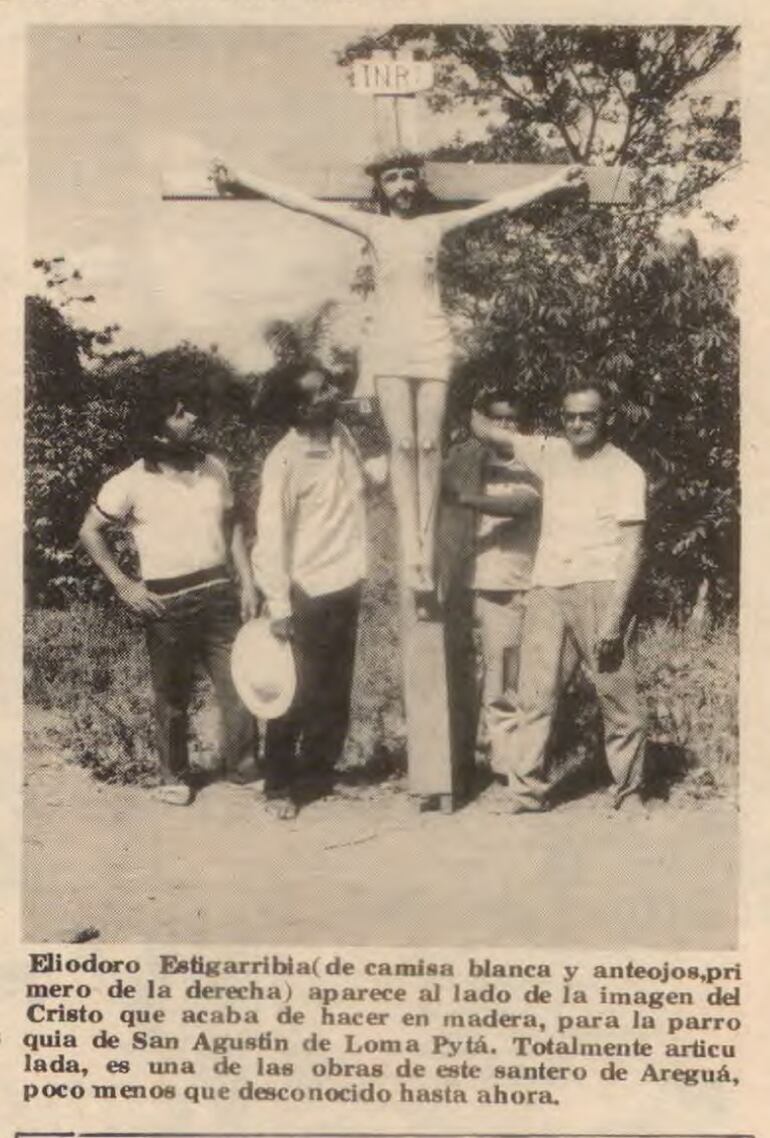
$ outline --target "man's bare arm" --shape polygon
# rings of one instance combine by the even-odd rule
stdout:
[[[600,672],[616,671],[622,661],[624,652],[623,637],[629,601],[639,576],[643,555],[644,523],[622,524],[617,578],[609,604],[601,625],[596,646],[597,667]]]
[[[490,516],[509,518],[531,516],[540,506],[540,494],[531,486],[523,485],[511,489],[503,495],[495,496],[461,492],[454,499],[455,504],[478,511]]]
[[[621,525],[620,549],[617,578],[611,604],[606,615],[602,630],[606,634],[622,635],[629,601],[635,585],[638,579],[643,556],[644,528],[643,522]]]
[[[143,582],[133,579],[123,572],[105,538],[104,533],[111,523],[95,506],[90,506],[79,532],[79,540],[93,561],[114,588],[120,600],[136,613],[148,616],[160,616],[164,611],[162,599],[147,588]]]
[[[566,169],[559,167],[557,171],[529,186],[508,190],[479,205],[438,215],[440,228],[444,232],[468,225],[503,211],[516,211],[553,192],[561,189],[571,184],[575,186],[584,178],[584,170],[577,165]]]
[[[240,585],[241,618],[244,623],[258,615],[259,607],[259,599],[253,576],[250,558],[247,550],[243,526],[240,521],[230,520],[230,550],[234,568]]]
[[[470,424],[472,434],[483,444],[491,444],[512,457],[515,453],[515,438],[513,432],[508,429],[499,426],[497,422],[477,410],[472,410]]]

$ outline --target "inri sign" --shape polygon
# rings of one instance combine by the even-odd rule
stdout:
[[[408,95],[430,89],[433,83],[433,65],[430,61],[415,60],[410,57],[395,58],[384,56],[354,62],[352,69],[353,90],[358,93],[368,95],[387,95],[391,96]]]

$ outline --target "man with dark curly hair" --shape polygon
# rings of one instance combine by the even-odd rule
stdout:
[[[255,747],[255,721],[239,700],[230,673],[230,649],[240,621],[256,615],[257,597],[241,526],[233,516],[233,497],[225,465],[206,450],[200,427],[202,402],[193,382],[161,368],[141,403],[142,434],[138,444],[142,457],[104,483],[87,513],[79,534],[83,546],[126,606],[144,619],[153,688],[161,784],[152,795],[167,804],[189,805],[195,794],[188,757],[188,715],[196,666],[203,663],[213,682],[221,715],[219,766],[228,778],[239,782]],[[141,577],[135,579],[122,569],[108,541],[109,530],[117,527],[130,533],[138,554]],[[240,601],[233,588],[232,571],[238,580]]]

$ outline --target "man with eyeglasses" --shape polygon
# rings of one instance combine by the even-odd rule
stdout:
[[[543,508],[541,534],[529,591],[521,649],[518,729],[511,737],[508,768],[510,811],[516,813],[548,810],[551,785],[547,763],[547,749],[559,695],[564,649],[571,641],[597,691],[603,721],[606,756],[615,786],[614,807],[628,810],[640,807],[645,745],[645,722],[624,640],[629,602],[641,565],[645,516],[645,477],[639,465],[607,440],[607,398],[597,380],[573,381],[564,391],[562,410],[564,437],[527,436],[505,429],[475,412],[472,425],[478,438],[493,439],[542,479]]]

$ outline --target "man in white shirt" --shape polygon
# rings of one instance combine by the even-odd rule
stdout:
[[[547,748],[559,694],[562,663],[566,643],[573,642],[596,689],[603,718],[606,755],[615,786],[615,807],[637,805],[643,778],[645,723],[624,641],[628,605],[641,563],[645,517],[645,478],[640,466],[606,439],[607,413],[605,395],[597,382],[585,381],[569,385],[561,404],[565,438],[522,435],[501,429],[479,415],[474,415],[474,430],[482,437],[493,438],[542,479],[543,509],[540,540],[533,570],[521,648],[518,730],[512,735],[509,768],[510,805],[512,812],[547,810],[550,785],[547,763]]]
[[[366,573],[365,468],[350,432],[337,420],[338,392],[325,370],[313,361],[286,365],[271,376],[263,407],[272,402],[271,417],[292,426],[265,459],[257,516],[257,539],[251,554],[255,577],[263,592],[274,635],[292,640],[297,671],[297,691],[293,705],[285,715],[268,723],[265,741],[265,795],[272,813],[281,819],[294,817],[302,800],[323,796],[333,788],[335,764],[340,757],[347,735],[361,589]],[[372,480],[382,481],[386,472],[369,463]]]
[[[256,722],[238,698],[230,673],[230,650],[239,622],[256,615],[257,599],[241,526],[233,517],[233,498],[225,465],[203,449],[198,431],[197,402],[187,386],[160,374],[157,391],[146,398],[143,457],[104,483],[80,530],[81,543],[127,607],[144,618],[154,697],[161,784],[152,795],[167,804],[188,805],[194,797],[188,754],[188,714],[196,665],[202,663],[212,678],[221,714],[219,764],[225,775],[239,782],[244,762],[254,758]],[[106,538],[114,526],[130,532],[138,554],[141,579],[130,577],[121,568]],[[240,607],[233,589],[228,561],[232,563],[240,585]]]

